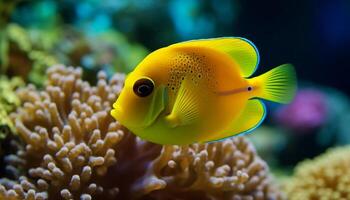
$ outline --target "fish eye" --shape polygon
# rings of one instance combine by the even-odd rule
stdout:
[[[145,97],[149,96],[152,92],[154,88],[154,83],[151,79],[145,78],[141,78],[134,83],[133,90],[136,95],[140,97]]]

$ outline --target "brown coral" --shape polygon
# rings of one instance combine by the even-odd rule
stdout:
[[[292,179],[287,182],[285,188],[287,196],[292,200],[345,200],[350,199],[350,146],[345,147],[341,147],[333,149],[322,155],[312,160],[304,161],[296,167],[295,173]]]
[[[18,92],[20,98],[24,104],[12,116],[21,139],[26,143],[25,150],[19,150],[17,155],[7,156],[8,162],[14,166],[26,170],[33,181],[32,183],[22,177],[18,184],[13,185],[11,190],[5,191],[3,187],[0,192],[0,196],[17,199],[47,199],[49,194],[51,199],[68,199],[75,198],[90,199],[93,194],[114,191],[104,191],[95,181],[106,173],[108,167],[116,163],[114,145],[123,137],[123,129],[109,115],[111,104],[116,98],[122,84],[116,76],[107,84],[105,74],[99,74],[99,81],[97,87],[91,87],[88,83],[81,80],[81,69],[65,68],[61,66],[51,68],[48,72],[48,84],[44,92],[37,91],[32,86]]]
[[[48,82],[44,91],[40,91],[31,86],[19,91],[18,95],[24,104],[12,115],[20,137],[26,145],[15,154],[7,157],[8,169],[20,169],[22,176],[13,181],[4,180],[0,182],[0,197],[10,199],[152,199],[281,199],[280,193],[271,185],[268,169],[264,161],[258,157],[252,144],[244,138],[236,138],[209,144],[195,144],[187,146],[161,146],[144,141],[131,134],[111,118],[108,113],[122,86],[123,79],[122,75],[116,75],[108,82],[103,72],[98,75],[98,83],[96,88],[81,80],[81,70],[59,66],[51,68],[48,72]]]
[[[187,146],[175,146],[177,145],[164,146],[161,150],[152,145],[141,140],[128,138],[134,142],[127,142],[131,148],[125,150],[121,149],[126,154],[131,151],[138,158],[145,156],[151,157],[156,155],[156,158],[150,161],[145,158],[146,163],[142,163],[143,159],[136,159],[133,164],[144,166],[145,170],[132,181],[127,192],[121,190],[121,195],[126,199],[138,197],[142,199],[282,199],[281,195],[271,184],[267,166],[257,155],[252,144],[243,137],[228,139],[222,142],[218,142],[207,144],[195,144]],[[121,164],[129,162],[125,156],[124,158],[117,159]],[[127,174],[133,174],[132,167],[130,172],[127,168]],[[126,172],[119,171],[116,175]],[[115,173],[112,166],[111,171]]]

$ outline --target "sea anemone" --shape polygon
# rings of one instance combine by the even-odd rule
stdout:
[[[47,74],[48,78],[46,86],[42,91],[31,86],[18,90],[18,95],[22,102],[21,106],[11,115],[23,145],[15,145],[19,149],[15,154],[6,156],[7,172],[11,172],[15,180],[1,179],[0,184],[0,198],[13,200],[28,199],[159,199],[283,199],[280,193],[272,184],[267,165],[257,154],[252,144],[244,138],[240,137],[210,144],[194,144],[186,146],[179,146],[173,145],[163,146],[144,141],[130,133],[110,116],[109,112],[122,87],[124,75],[120,74],[114,75],[108,82],[105,73],[99,73],[97,86],[92,86],[81,79],[81,69],[61,66],[56,66],[49,69]]]
[[[285,190],[289,200],[298,200],[302,199],[309,200],[319,200],[317,199],[326,200],[341,200],[350,199],[350,145],[329,150],[328,152],[312,160],[308,160],[301,163],[296,167],[294,176],[285,184]]]

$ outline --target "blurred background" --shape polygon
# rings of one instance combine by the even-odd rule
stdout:
[[[93,83],[96,71],[103,70],[110,75],[116,72],[129,73],[150,51],[184,40],[228,36],[244,37],[254,42],[260,51],[261,61],[258,74],[284,63],[292,63],[296,68],[299,81],[299,91],[293,103],[283,106],[267,102],[269,113],[265,124],[248,136],[252,139],[260,154],[269,164],[275,174],[281,176],[288,175],[297,163],[307,158],[312,158],[322,153],[330,147],[350,144],[350,132],[347,124],[350,120],[349,96],[350,92],[349,64],[350,52],[350,0],[298,0],[290,1],[282,0],[264,1],[242,0],[98,0],[71,1],[67,0],[0,0],[0,72],[7,77],[21,77],[24,81],[32,83],[41,88],[45,79],[45,70],[51,65],[59,63],[84,67],[84,77]]]

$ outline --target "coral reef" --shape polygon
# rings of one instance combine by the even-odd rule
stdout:
[[[281,134],[281,130],[275,127],[265,125],[261,125],[258,129],[254,130],[254,134],[248,134],[246,137],[252,142],[260,157],[269,164],[270,170],[276,170],[276,169],[280,163],[279,162],[278,157],[276,157],[281,150],[285,148],[288,141],[288,138],[283,134]]]
[[[120,196],[124,199],[231,199],[283,199],[283,197],[276,188],[272,185],[267,166],[265,162],[258,157],[252,144],[246,139],[242,137],[235,138],[209,144],[194,144],[187,146],[181,146],[171,145],[162,147],[140,140],[132,135],[128,135],[125,140],[121,141],[118,161],[120,163],[110,169],[111,177],[115,177],[116,183],[121,190]],[[134,168],[137,164],[141,167]],[[126,177],[119,180],[117,178]]]
[[[277,151],[273,155],[278,158],[280,164],[285,165],[293,166],[305,159],[314,157],[322,153],[333,146],[350,144],[350,137],[348,129],[348,124],[350,117],[350,101],[346,94],[336,89],[309,83],[300,85],[296,97],[292,103],[287,105],[277,106],[274,112],[272,112],[273,120],[272,120],[279,129],[279,135],[285,137],[286,143]],[[281,139],[280,144],[283,144]]]
[[[297,93],[295,98],[291,104],[282,107],[276,112],[275,117],[277,122],[286,127],[293,130],[297,134],[302,134],[305,132],[309,133],[313,129],[317,128],[321,126],[325,123],[327,116],[328,112],[327,108],[326,95],[322,92],[318,90],[314,89],[300,89]]]
[[[24,85],[23,81],[19,78],[18,77],[10,79],[4,76],[0,76],[0,108],[5,111],[8,112],[10,112],[14,110],[20,103],[20,101],[14,91],[17,88]]]
[[[319,143],[324,146],[331,146],[333,142],[339,145],[349,144],[350,140],[350,137],[348,133],[347,122],[349,118],[350,105],[350,101],[346,94],[336,89],[323,86],[318,86],[314,84],[303,86],[299,89],[295,98],[291,104],[280,106],[273,114],[275,123],[287,129],[290,134],[296,136],[300,135],[303,136],[315,134]]]
[[[116,31],[111,31],[110,32],[92,36],[83,34],[74,28],[67,29],[65,32],[57,30],[45,30],[39,31],[35,29],[26,29],[16,24],[8,24],[4,30],[0,34],[0,71],[9,75],[21,76],[25,80],[38,86],[42,86],[46,78],[45,72],[48,67],[58,63],[65,63],[77,66],[83,66],[83,74],[90,82],[94,82],[96,78],[95,74],[102,69],[110,75],[118,71],[128,72],[136,66],[141,59],[145,57],[148,52],[143,46],[136,43],[132,44],[122,35]]]
[[[43,77],[47,68],[52,65],[57,63],[57,59],[50,51],[50,47],[46,44],[42,44],[41,45],[42,41],[47,41],[40,38],[44,37],[48,37],[48,34],[36,32],[35,33],[25,29],[19,25],[9,23],[0,34],[0,40],[1,44],[0,51],[0,71],[12,75],[20,76],[24,79],[28,79],[32,82],[39,85],[45,77]],[[35,39],[30,36],[32,35],[37,35],[41,35]]]
[[[19,149],[16,155],[9,155],[6,159],[12,169],[23,170],[26,176],[31,177],[31,183],[28,178],[20,177],[18,183],[10,185],[8,181],[4,186],[13,188],[7,191],[2,186],[0,194],[3,198],[24,199],[63,199],[79,198],[88,199],[92,195],[109,191],[100,187],[95,181],[106,173],[107,168],[115,163],[114,151],[113,146],[122,138],[123,132],[119,125],[108,116],[111,105],[122,85],[117,76],[107,84],[105,74],[99,74],[98,87],[91,87],[88,83],[81,80],[81,69],[66,68],[59,66],[51,68],[48,72],[48,84],[44,91],[38,91],[32,86],[18,91],[18,95],[24,104],[12,116],[19,135],[25,144],[25,148]]]
[[[120,74],[114,75],[108,82],[105,73],[99,73],[97,86],[92,86],[81,79],[82,73],[80,68],[66,68],[62,66],[54,66],[47,71],[48,79],[45,89],[41,91],[32,86],[18,90],[18,95],[23,104],[11,116],[16,126],[19,136],[24,144],[17,144],[18,152],[6,157],[8,173],[12,172],[14,180],[0,179],[0,197],[13,200],[26,199],[133,199],[191,199],[195,198],[206,199],[283,199],[280,193],[272,184],[267,165],[257,154],[252,144],[244,138],[236,138],[209,144],[195,144],[187,146],[161,146],[144,141],[131,134],[110,117],[109,112],[122,87],[124,75]]]
[[[289,200],[298,200],[302,199],[309,200],[323,199],[332,200],[350,199],[350,145],[329,150],[328,152],[311,160],[304,161],[296,167],[294,177],[285,184],[285,190]]]
[[[71,5],[63,8],[59,2],[51,1],[35,1],[15,0],[13,1],[0,1],[0,72],[12,76],[19,76],[26,81],[34,84],[39,87],[43,86],[46,79],[46,71],[48,67],[59,63],[76,66],[83,66],[83,75],[90,83],[96,81],[96,73],[101,69],[107,72],[108,76],[118,71],[130,72],[141,59],[147,55],[148,51],[141,45],[136,42],[132,42],[117,30],[109,26],[100,28],[99,25],[101,21],[91,22],[89,17],[87,29],[85,23],[72,23],[71,19],[66,19],[66,13],[70,13],[65,9],[71,9],[79,4],[64,2]],[[80,2],[78,7],[82,8],[89,4],[89,2],[84,3]],[[100,8],[98,12],[108,14]],[[97,5],[94,6],[93,12],[97,11]],[[104,8],[111,8],[105,4]],[[112,9],[109,14],[115,13]]]
[[[12,111],[18,106],[19,106],[20,102],[19,98],[16,95],[14,91],[17,87],[21,86],[25,83],[19,78],[13,78],[9,80],[8,78],[4,76],[0,76],[0,139],[4,139],[9,132],[14,132],[14,127],[12,122],[8,116],[8,113]]]
[[[101,33],[96,35],[86,35],[78,34],[77,30],[72,29],[63,39],[63,42],[57,45],[57,48],[61,50],[64,54],[59,56],[64,58],[65,61],[75,66],[83,66],[84,72],[88,76],[84,76],[90,80],[94,80],[96,72],[102,69],[110,75],[116,72],[114,71],[123,72],[129,72],[147,55],[148,51],[141,45],[136,43],[132,43],[125,38],[125,36],[116,31],[112,30],[105,33]]]

